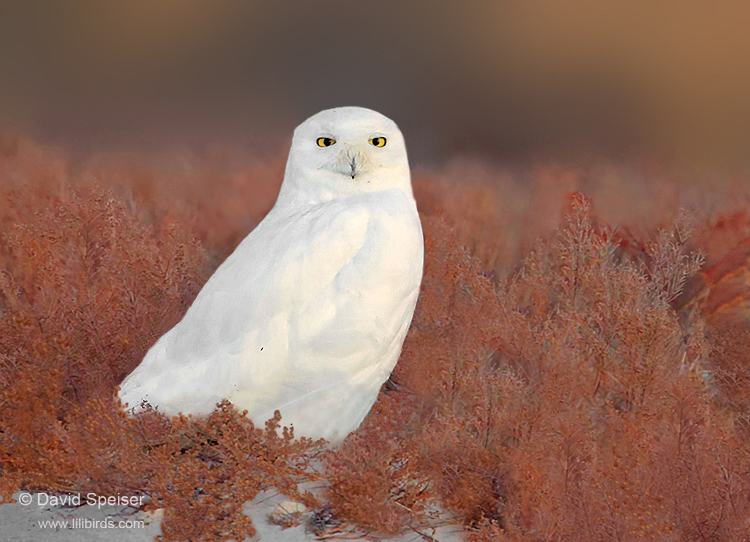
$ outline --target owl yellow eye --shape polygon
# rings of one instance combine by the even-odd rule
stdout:
[[[328,147],[333,145],[337,142],[334,139],[326,137],[321,137],[317,139],[317,145],[320,147]]]
[[[369,141],[373,146],[378,147],[383,147],[385,146],[387,141],[385,137],[375,137],[369,140]]]

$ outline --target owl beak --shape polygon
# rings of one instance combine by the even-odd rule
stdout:
[[[364,163],[364,158],[361,153],[357,151],[357,149],[348,148],[340,154],[337,166],[337,170],[353,179],[359,174],[361,173]]]

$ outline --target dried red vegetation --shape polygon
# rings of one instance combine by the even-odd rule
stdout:
[[[427,536],[448,514],[467,529],[470,540],[742,540],[750,537],[750,335],[746,310],[725,311],[723,298],[748,299],[747,262],[745,220],[727,203],[720,209],[729,219],[701,212],[699,190],[663,173],[601,166],[580,169],[542,168],[520,175],[458,164],[438,175],[416,174],[415,191],[422,213],[426,247],[425,276],[415,319],[394,375],[362,427],[325,460],[327,513],[367,531],[389,533],[412,529]],[[6,500],[17,488],[150,494],[153,507],[165,507],[164,540],[240,539],[254,531],[240,506],[268,486],[315,505],[310,495],[296,495],[297,483],[314,475],[308,463],[316,447],[275,434],[275,422],[261,431],[225,403],[207,420],[167,419],[155,412],[129,419],[112,400],[114,387],[140,360],[147,348],[182,315],[214,267],[271,207],[283,162],[228,171],[207,160],[181,170],[162,164],[136,167],[108,158],[71,167],[64,157],[20,140],[0,151],[0,281],[0,490]],[[694,235],[680,205],[694,206]],[[707,253],[709,266],[697,273],[700,249]],[[596,195],[593,205],[578,190]],[[628,217],[622,207],[639,209]]]
[[[407,507],[414,521],[427,521],[423,509],[397,497],[405,479],[418,484],[425,500],[433,499],[458,514],[460,521],[474,529],[474,539],[495,540],[501,529],[503,538],[525,540],[629,540],[674,536],[686,539],[736,539],[748,534],[749,446],[725,411],[711,402],[711,391],[696,368],[707,368],[709,346],[701,333],[687,331],[668,302],[696,264],[673,234],[662,233],[646,248],[650,269],[637,262],[617,263],[617,247],[593,225],[587,200],[577,199],[565,225],[551,241],[540,243],[514,278],[495,287],[441,219],[425,218],[427,249],[426,275],[419,309],[394,378],[416,398],[418,422],[402,425],[399,448],[371,451],[375,435],[350,439],[342,452],[351,458],[366,456],[360,492],[376,480],[391,479],[392,516],[404,515],[397,506]],[[393,465],[406,453],[413,470],[393,478]],[[355,490],[350,487],[345,497],[333,500],[344,511]]]

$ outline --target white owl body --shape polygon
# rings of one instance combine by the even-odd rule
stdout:
[[[405,149],[397,168],[377,167],[360,175],[356,156],[350,161],[353,174],[301,168],[295,163],[297,139],[317,135],[321,128],[314,125],[309,135],[302,129],[323,112],[300,126],[295,134],[284,183],[276,206],[210,278],[181,322],[160,338],[121,386],[120,399],[135,407],[145,400],[169,416],[178,413],[208,414],[225,397],[260,426],[279,409],[283,425],[294,425],[296,435],[340,441],[361,424],[397,361],[416,305],[422,275],[423,237],[406,165],[404,182]],[[357,114],[382,115],[358,108],[343,108],[332,112],[353,110]],[[335,133],[342,145],[340,153],[353,151],[344,147],[346,137]],[[298,190],[299,184],[312,186],[313,190]],[[363,136],[371,135],[372,128],[366,125]],[[334,189],[340,181],[344,190]],[[396,183],[388,179],[397,174]]]

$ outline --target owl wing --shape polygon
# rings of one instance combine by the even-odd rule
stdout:
[[[398,217],[401,213],[392,209],[393,205],[371,197],[353,201],[334,201],[297,215],[286,215],[272,211],[217,270],[201,291],[182,321],[160,339],[149,351],[141,364],[123,383],[120,397],[132,406],[146,400],[167,414],[179,412],[201,414],[209,413],[222,398],[231,397],[240,408],[264,412],[285,397],[308,393],[341,367],[326,367],[324,360],[359,359],[376,333],[366,327],[368,323],[355,308],[368,301],[364,285],[374,280],[392,295],[398,295],[399,272],[381,273],[382,263],[394,259],[387,253],[383,230],[389,216]],[[393,230],[389,238],[398,234],[398,226],[392,225],[385,230]],[[383,302],[371,299],[375,306]]]

